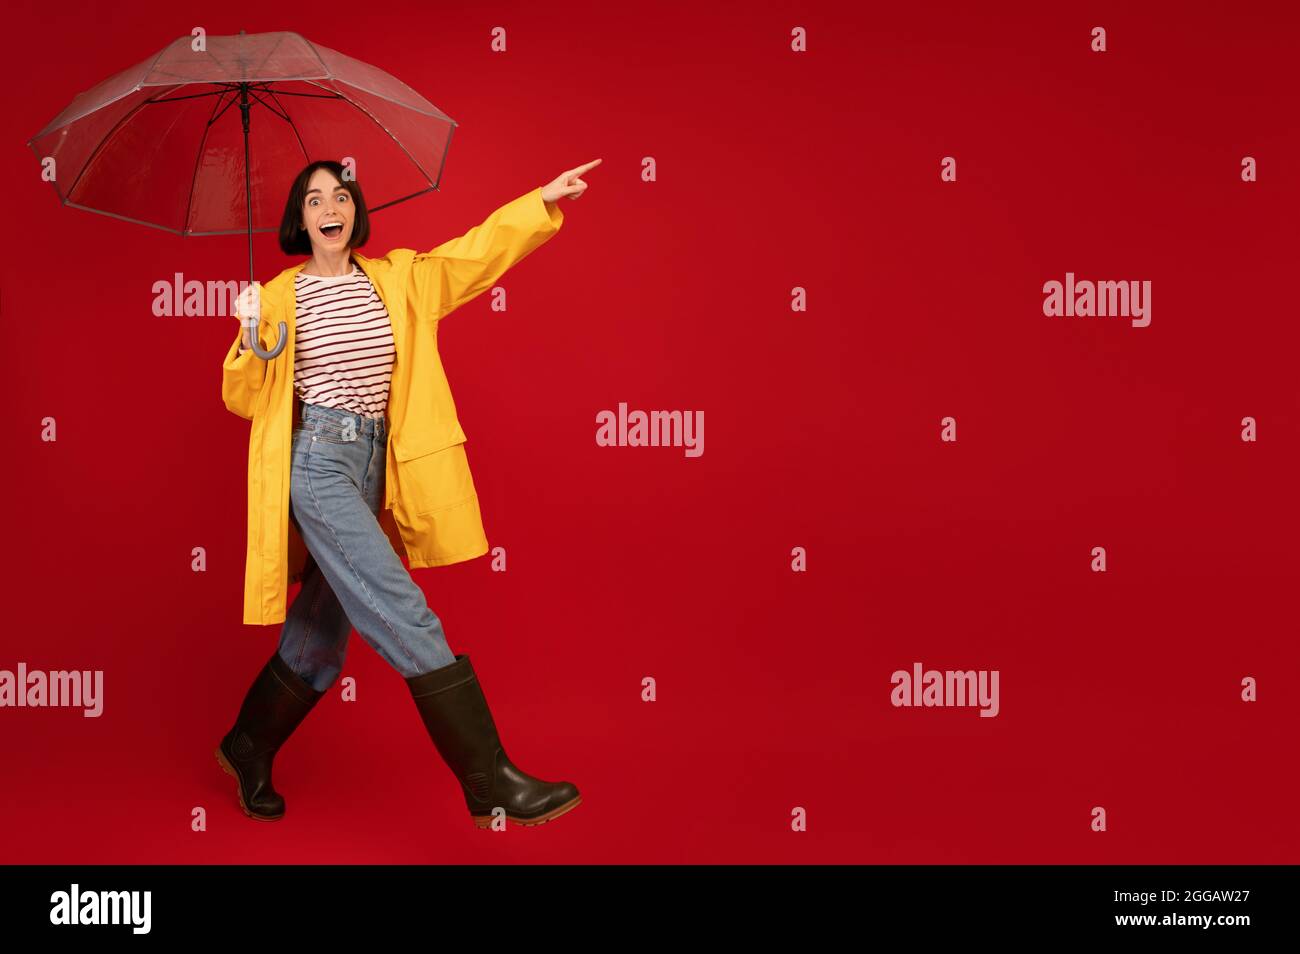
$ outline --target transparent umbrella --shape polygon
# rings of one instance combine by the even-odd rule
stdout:
[[[248,234],[250,284],[254,281],[252,233],[278,230],[288,183],[304,165],[321,158],[335,159],[365,175],[368,211],[373,212],[437,189],[456,123],[413,89],[385,72],[289,32],[241,34],[235,36],[179,37],[157,54],[81,93],[28,144],[45,167],[61,203],[186,236]],[[261,347],[253,319],[252,348],[263,360],[276,356],[285,346],[287,327],[279,323],[279,341],[269,352]]]

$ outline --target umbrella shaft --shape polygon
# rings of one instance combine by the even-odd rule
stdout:
[[[248,223],[248,248],[250,275],[250,286],[255,283],[255,279],[253,259],[253,228],[251,204],[251,180],[249,143],[250,109],[248,98],[248,83],[240,83],[241,93],[240,105],[244,138],[246,207]]]

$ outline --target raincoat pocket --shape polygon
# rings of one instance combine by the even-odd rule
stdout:
[[[458,426],[453,434],[447,436],[451,443],[436,442],[432,449],[406,450],[395,454],[398,461],[400,494],[408,512],[417,516],[434,513],[462,504],[476,495],[465,451],[465,436]]]

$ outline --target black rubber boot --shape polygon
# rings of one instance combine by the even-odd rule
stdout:
[[[282,818],[285,812],[285,799],[272,787],[272,760],[281,746],[304,719],[324,693],[313,688],[286,664],[276,651],[259,672],[245,698],[235,724],[221,741],[214,753],[224,770],[237,779],[240,805],[248,816],[258,820],[273,821]]]
[[[501,807],[509,821],[524,825],[540,825],[575,808],[582,801],[577,789],[571,782],[547,782],[520,771],[506,755],[485,698],[467,655],[457,654],[453,664],[405,680],[427,730],[440,755],[462,785],[470,814],[479,829],[491,826],[493,808]]]

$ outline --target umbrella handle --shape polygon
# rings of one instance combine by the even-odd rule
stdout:
[[[261,347],[259,337],[257,333],[257,321],[247,321],[243,323],[250,331],[249,336],[251,347],[255,354],[265,360],[269,360],[280,354],[287,342],[287,324],[283,321],[278,322],[278,340],[272,349],[266,351]]]

